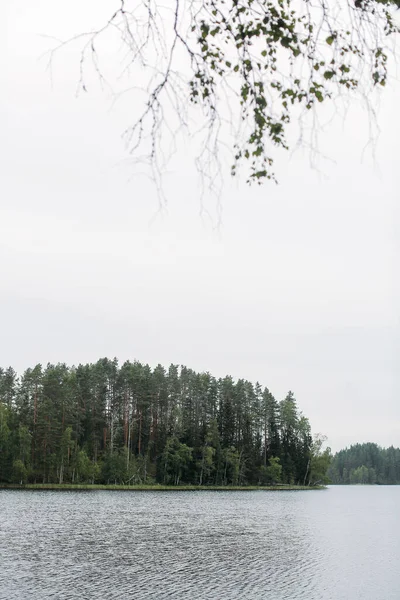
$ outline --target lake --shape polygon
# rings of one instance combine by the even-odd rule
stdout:
[[[85,599],[195,599],[232,600],[236,599],[291,600],[400,600],[400,487],[372,486],[347,486],[318,491],[181,492],[47,491],[24,491],[0,490],[0,600]]]

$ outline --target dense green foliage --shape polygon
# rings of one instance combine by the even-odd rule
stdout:
[[[400,484],[400,449],[392,446],[388,448],[382,448],[374,443],[366,443],[353,445],[335,454],[329,468],[328,475],[333,484]]]
[[[323,452],[321,438],[312,439],[309,421],[298,411],[295,398],[291,392],[278,403],[268,389],[244,380],[233,381],[229,376],[217,380],[208,373],[197,373],[187,368],[171,365],[167,371],[160,364],[154,369],[138,362],[125,362],[120,368],[117,361],[104,358],[95,363],[70,368],[63,364],[40,366],[26,370],[19,380],[12,368],[0,371],[0,481],[6,483],[36,482],[41,483],[183,484],[206,485],[268,485],[279,483],[310,485],[324,482],[330,457],[329,448]]]

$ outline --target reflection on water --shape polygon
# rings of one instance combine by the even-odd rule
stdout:
[[[53,598],[60,599],[114,599],[122,597],[140,599],[179,599],[348,600],[400,600],[400,487],[360,487],[331,488],[325,491],[281,492],[86,492],[0,491],[0,600]]]

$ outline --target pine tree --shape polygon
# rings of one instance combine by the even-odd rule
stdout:
[[[0,370],[0,482],[85,483],[139,483],[162,482],[175,485],[181,483],[208,485],[244,485],[262,482],[313,483],[323,479],[330,457],[312,442],[309,421],[297,411],[296,400],[291,392],[279,405],[268,389],[242,379],[235,382],[230,376],[217,380],[208,373],[198,373],[184,366],[170,365],[168,371],[159,365],[152,369],[149,365],[127,361],[119,367],[117,359],[102,358],[95,363],[70,368],[61,363],[27,369],[19,381],[13,369]],[[389,449],[384,456],[371,445],[368,449],[356,448],[357,457],[365,463],[367,471],[356,471],[339,457],[335,471],[341,479],[358,480],[380,481],[399,478],[397,449]]]

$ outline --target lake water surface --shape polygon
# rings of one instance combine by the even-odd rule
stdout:
[[[124,492],[102,491],[78,492],[0,490],[0,600],[85,599],[127,599],[250,600],[400,600],[400,487],[372,486],[332,487],[324,491],[270,492]]]

